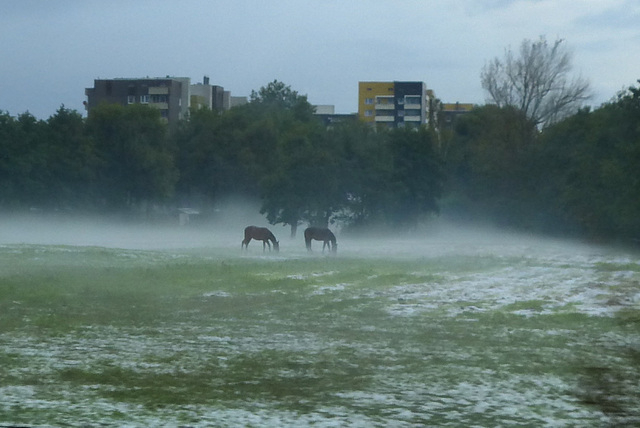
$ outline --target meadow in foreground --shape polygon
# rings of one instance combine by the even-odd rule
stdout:
[[[616,252],[515,246],[486,246],[462,252],[437,244],[438,251],[398,255],[359,251],[355,242],[335,258],[302,252],[264,254],[254,249],[246,254],[213,248],[152,250],[30,244],[0,246],[0,423],[54,426],[155,426],[499,426],[591,426],[637,419],[639,367],[627,353],[639,344],[637,315],[640,273],[640,258]],[[608,383],[589,375],[605,373]]]

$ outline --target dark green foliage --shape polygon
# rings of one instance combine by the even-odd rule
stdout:
[[[263,204],[261,211],[271,223],[282,223],[292,225],[293,234],[299,221],[324,227],[337,219],[349,225],[364,225],[380,221],[392,225],[414,224],[424,215],[437,210],[436,198],[440,196],[442,178],[438,156],[434,144],[436,137],[426,130],[377,133],[363,124],[347,122],[326,130],[311,114],[312,108],[305,99],[276,80],[258,93],[252,93],[252,105],[254,114],[268,117],[278,132],[271,156],[265,152],[265,160],[273,159],[272,168],[264,171],[260,183]]]
[[[0,206],[7,208],[31,207],[46,194],[46,181],[43,173],[46,169],[45,141],[46,127],[45,123],[36,119],[30,113],[25,113],[15,118],[3,112],[0,116]]]
[[[258,109],[274,114],[278,114],[284,112],[291,112],[293,119],[305,122],[312,120],[312,116],[314,112],[314,107],[308,103],[306,96],[299,95],[298,92],[293,90],[282,82],[275,80],[264,87],[260,88],[259,91],[252,91],[251,96],[251,104]]]
[[[449,197],[453,196],[462,202],[457,206],[447,208],[457,210],[456,214],[471,217],[487,217],[500,223],[522,226],[530,220],[532,198],[535,194],[536,180],[538,176],[532,161],[535,151],[536,133],[535,124],[514,108],[501,108],[494,106],[476,108],[458,121],[447,155],[447,164],[449,179]]]
[[[183,122],[174,136],[178,148],[177,163],[180,173],[180,179],[177,185],[179,198],[184,205],[208,205],[218,198],[226,197],[230,194],[257,195],[257,187],[253,175],[256,171],[256,163],[252,150],[244,145],[248,142],[268,144],[270,131],[268,125],[261,129],[252,121],[251,114],[245,106],[222,114],[220,112],[203,109],[192,111],[188,121]]]
[[[162,201],[171,196],[178,175],[174,165],[174,157],[167,135],[166,125],[161,121],[160,114],[156,109],[142,105],[132,105],[125,107],[117,105],[101,105],[91,111],[87,120],[87,131],[96,148],[96,154],[99,159],[98,180],[101,191],[108,208],[120,209],[140,205],[147,202]]]
[[[314,109],[306,98],[277,80],[251,94],[251,103],[222,112],[203,109],[190,111],[190,117],[170,132],[155,109],[141,105],[101,105],[91,111],[85,120],[79,113],[62,108],[46,122],[37,120],[27,113],[15,118],[4,113],[0,118],[0,208],[26,208],[147,212],[151,205],[189,206],[203,209],[214,208],[217,201],[237,195],[262,200],[261,211],[270,223],[291,225],[293,234],[301,222],[325,226],[337,220],[349,225],[363,226],[376,222],[392,225],[416,224],[425,214],[437,211],[436,199],[440,196],[442,176],[435,135],[427,130],[380,132],[356,122],[349,122],[327,129],[314,115]]]
[[[373,128],[363,123],[356,122],[343,124],[330,130],[328,137],[334,140],[342,149],[342,166],[339,171],[346,201],[345,206],[347,212],[342,215],[350,221],[352,227],[366,226],[368,223],[384,221],[385,208],[389,205],[392,190],[390,185],[393,168],[393,162],[386,134],[377,132]]]
[[[94,145],[91,139],[86,136],[83,117],[77,112],[62,107],[47,121],[48,129],[45,151],[47,159],[47,167],[43,170],[49,187],[46,195],[41,198],[40,202],[48,206],[63,209],[73,209],[82,208],[92,204],[92,200],[96,195],[96,169],[98,165],[98,160]]]
[[[594,238],[640,243],[640,88],[632,87],[596,110],[585,109],[541,130],[517,108],[486,105],[459,117],[452,130],[438,134],[436,128],[382,130],[352,120],[326,128],[315,116],[307,99],[277,80],[252,93],[250,104],[224,111],[195,110],[171,132],[153,108],[137,105],[128,106],[104,105],[91,111],[88,118],[62,107],[45,122],[25,113],[16,117],[0,113],[0,211],[33,209],[57,211],[119,210],[144,212],[150,205],[212,209],[218,201],[238,195],[261,201],[261,212],[271,224],[291,224],[293,234],[300,223],[327,225],[337,221],[354,228],[376,225],[413,227],[437,211],[472,220],[481,219],[505,226],[556,234],[577,234]]]
[[[417,131],[400,129],[392,131],[389,136],[389,149],[393,162],[391,178],[391,191],[390,205],[387,210],[387,214],[392,225],[415,226],[422,218],[426,214],[438,212],[437,199],[441,196],[443,176],[441,164],[436,145],[437,137],[433,132],[424,128]]]
[[[550,209],[564,221],[575,226],[584,233],[594,237],[603,238],[611,237],[636,240],[640,239],[640,152],[640,90],[631,87],[628,92],[621,94],[618,99],[592,112],[585,110],[546,131],[541,137],[541,150],[539,162],[549,166],[551,172],[542,189],[552,203]]]
[[[640,242],[640,112],[640,89],[632,87],[613,101],[593,111],[584,108],[576,114],[541,131],[518,110],[488,106],[478,108],[458,120],[453,135],[445,142],[448,180],[444,211],[473,219],[481,218],[503,225],[556,234],[574,234],[600,239],[616,239],[628,242]]]

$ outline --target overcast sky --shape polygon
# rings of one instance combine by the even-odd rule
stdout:
[[[84,90],[97,78],[179,76],[201,82],[204,75],[236,96],[246,96],[277,78],[304,96],[313,104],[334,104],[338,114],[356,112],[358,81],[423,81],[444,102],[484,103],[486,99],[479,78],[484,63],[495,57],[502,57],[506,48],[517,50],[523,39],[536,39],[543,35],[551,42],[562,37],[573,53],[574,72],[590,80],[594,96],[590,104],[597,107],[640,79],[640,1],[636,0],[351,0],[306,1],[302,0],[225,0],[2,0],[0,15],[0,109],[14,116],[27,111],[45,120],[62,105],[83,112]]]

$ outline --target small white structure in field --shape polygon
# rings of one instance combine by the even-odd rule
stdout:
[[[178,209],[179,213],[179,225],[182,226],[188,225],[190,222],[190,218],[191,216],[200,214],[200,212],[196,210],[189,208],[180,208]]]

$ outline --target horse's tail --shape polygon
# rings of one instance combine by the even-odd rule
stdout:
[[[252,231],[254,228],[254,226],[247,226],[244,230],[244,238],[241,244],[241,249],[245,247],[249,248],[248,247],[248,243],[251,241],[252,237]]]
[[[306,229],[304,233],[305,242],[307,250],[311,250],[311,241],[312,239],[311,234],[309,229]]]

